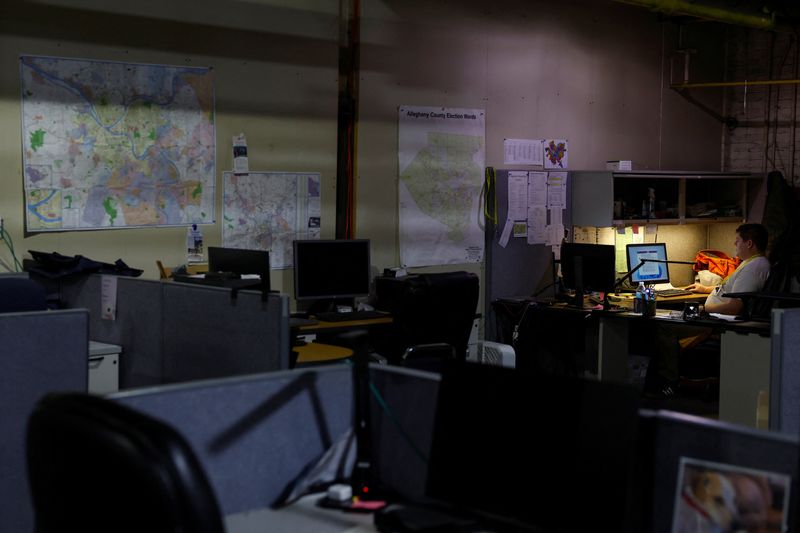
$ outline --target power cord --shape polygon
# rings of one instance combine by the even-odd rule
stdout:
[[[13,268],[10,268],[8,264],[3,260],[2,263],[4,267],[13,272],[18,272],[22,271],[22,264],[18,259],[15,252],[12,238],[8,232],[4,228],[3,218],[0,218],[0,241],[4,242],[9,250],[13,260]]]

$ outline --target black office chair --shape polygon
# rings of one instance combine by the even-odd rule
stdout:
[[[44,287],[39,283],[23,277],[0,277],[0,313],[37,311],[46,309],[46,295]]]
[[[452,345],[445,343],[431,343],[411,346],[407,348],[401,358],[404,367],[441,373],[451,362],[456,361],[456,353],[455,349]]]
[[[403,354],[409,347],[437,343],[446,343],[454,348],[457,360],[465,360],[470,333],[473,326],[479,295],[479,277],[471,272],[455,272],[413,275],[406,278],[376,278],[376,308],[392,313],[393,322],[389,327],[370,329],[370,341],[375,351],[384,356],[391,362],[397,364],[401,362]]]
[[[39,401],[29,420],[27,443],[28,474],[38,533],[78,531],[85,533],[105,532],[224,533],[224,526],[216,498],[199,462],[183,437],[168,425],[110,400],[79,393],[50,394]]]

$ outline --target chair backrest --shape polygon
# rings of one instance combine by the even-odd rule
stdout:
[[[40,284],[27,278],[19,277],[2,277],[0,280],[0,313],[11,312],[19,312],[38,311],[46,309],[46,295],[45,288]]]
[[[449,344],[445,343],[432,343],[409,346],[402,356],[402,366],[441,373],[449,362],[456,360],[456,355],[455,348]]]
[[[377,308],[392,313],[394,321],[390,329],[370,331],[370,339],[377,351],[391,360],[399,358],[407,347],[421,344],[446,343],[454,347],[458,360],[464,360],[479,298],[479,276],[469,272],[459,271],[446,273],[424,274],[395,279],[381,278],[376,279]]]
[[[142,413],[103,398],[77,393],[50,394],[39,401],[29,420],[27,439],[28,473],[34,509],[37,533],[80,531],[87,533],[111,531],[121,532],[222,533],[224,529],[217,500],[200,464],[184,438],[171,427]]]

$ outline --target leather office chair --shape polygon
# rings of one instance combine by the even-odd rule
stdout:
[[[19,277],[2,277],[0,280],[0,313],[38,311],[47,309],[45,288],[40,284],[27,278]]]
[[[224,527],[216,498],[199,462],[183,437],[168,425],[110,400],[79,393],[50,394],[39,401],[29,420],[27,439],[28,473],[38,533],[80,531],[84,533],[104,532],[223,533]]]
[[[456,272],[414,275],[403,278],[376,278],[376,308],[390,312],[394,322],[386,328],[374,328],[370,330],[370,342],[375,350],[393,363],[400,363],[407,347],[436,343],[446,343],[454,348],[456,358],[461,361],[466,359],[467,345],[474,320],[479,296],[479,277],[472,273],[460,271]]]

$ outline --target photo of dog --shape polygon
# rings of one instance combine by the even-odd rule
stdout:
[[[791,478],[785,475],[740,468],[733,466],[682,458],[679,470],[679,477],[673,515],[672,533],[757,533],[785,531],[788,512],[788,494]]]

